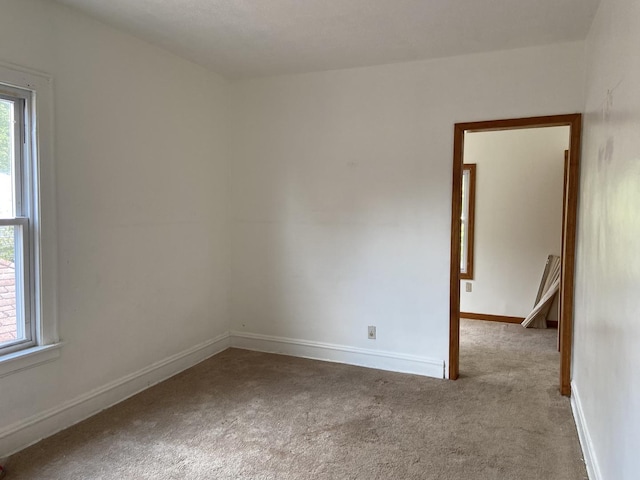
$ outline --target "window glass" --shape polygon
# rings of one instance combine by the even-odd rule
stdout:
[[[15,216],[14,201],[14,180],[13,176],[14,168],[15,147],[14,128],[14,102],[3,99],[0,99],[0,218],[6,218]]]
[[[473,260],[474,238],[474,220],[475,198],[475,184],[476,164],[463,164],[462,191],[462,202],[461,215],[460,219],[461,223],[460,265],[461,279],[473,279]]]
[[[26,110],[31,97],[31,92],[13,87],[0,85],[0,353],[8,353],[35,345],[35,320],[30,316],[34,311],[31,302],[34,297],[31,280],[34,276],[31,259],[35,257],[32,222],[33,218],[31,208],[36,201],[30,196],[35,192],[27,180],[32,166],[27,147],[29,140],[27,132],[31,129],[25,128]]]

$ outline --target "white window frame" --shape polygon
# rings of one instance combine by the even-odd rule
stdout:
[[[2,222],[2,224],[20,225],[23,230],[25,240],[29,241],[29,252],[25,267],[26,284],[24,288],[28,290],[28,304],[31,323],[31,341],[0,352],[0,377],[53,360],[58,357],[61,344],[58,337],[57,310],[57,249],[55,187],[55,169],[53,159],[53,130],[52,79],[47,75],[0,62],[0,90],[14,96],[21,93],[25,94],[26,138],[24,161],[28,163],[22,183],[29,189],[29,220],[18,218]]]
[[[37,345],[35,314],[33,293],[35,289],[31,281],[34,277],[33,266],[34,250],[32,213],[34,209],[34,202],[37,198],[32,179],[32,170],[34,166],[31,160],[30,135],[27,128],[33,120],[29,114],[33,95],[30,91],[3,84],[0,84],[0,99],[13,103],[13,129],[12,134],[14,158],[11,177],[13,181],[13,217],[0,218],[0,227],[14,227],[15,303],[18,338],[12,342],[4,342],[0,347],[0,356]]]

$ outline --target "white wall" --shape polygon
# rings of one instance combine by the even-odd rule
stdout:
[[[464,162],[477,164],[475,220],[474,279],[461,281],[461,312],[526,317],[533,307],[548,254],[560,255],[561,243],[563,178],[564,174],[564,152],[569,146],[569,127],[552,127],[488,132],[469,132],[465,134]],[[472,292],[465,292],[465,282],[472,282]]]
[[[21,431],[28,423],[46,420],[47,413],[81,400],[131,374],[228,331],[227,298],[226,173],[227,147],[226,119],[227,99],[225,82],[201,68],[51,2],[32,0],[1,0],[0,5],[0,60],[47,73],[54,78],[55,122],[55,156],[57,171],[58,272],[59,330],[64,343],[59,360],[0,378],[0,456],[47,431]]]
[[[38,431],[20,427],[46,420],[48,412],[64,413],[121,380],[228,330],[225,239],[227,128],[231,126],[230,217],[233,271],[230,284],[232,327],[236,331],[366,348],[419,359],[445,360],[448,355],[448,298],[452,133],[455,122],[582,111],[583,44],[577,43],[385,66],[245,81],[233,86],[230,125],[226,124],[228,85],[205,70],[55,4],[37,0],[0,0],[0,60],[43,71],[54,76],[59,246],[59,314],[61,335],[65,343],[59,360],[0,379],[0,434],[0,451],[35,440]],[[581,393],[584,416],[605,478],[624,478],[637,471],[638,425],[637,325],[638,302],[631,289],[638,283],[640,267],[632,249],[639,234],[635,205],[638,201],[638,94],[638,5],[631,0],[605,0],[590,39],[591,59],[579,243],[574,390]],[[603,122],[599,111],[609,88],[614,90],[613,115]],[[378,326],[378,340],[366,340],[366,325]]]
[[[584,428],[583,441],[592,464],[592,478],[611,479],[640,479],[640,380],[638,366],[640,362],[640,297],[637,290],[640,283],[640,257],[638,253],[640,234],[640,92],[640,56],[637,49],[640,44],[640,3],[635,0],[603,0],[589,35],[587,44],[588,66],[577,258],[573,384],[573,393],[579,420]]]
[[[406,354],[442,362],[448,358],[449,312],[449,262],[453,126],[456,122],[578,112],[583,105],[583,80],[582,43],[567,44],[393,65],[244,81],[234,85],[231,178],[231,205],[233,268],[231,284],[232,328],[239,331]],[[367,340],[367,325],[377,325],[378,340]]]

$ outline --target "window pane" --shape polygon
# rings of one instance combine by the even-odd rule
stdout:
[[[468,204],[468,196],[467,196],[470,174],[469,170],[463,170],[462,191],[462,205],[461,220],[465,220],[467,216]]]
[[[461,263],[460,265],[461,273],[466,273],[467,263],[467,245],[466,226],[468,218],[469,199],[468,194],[469,190],[470,172],[467,168],[463,170],[462,189],[462,198],[461,221],[461,252],[460,259]]]
[[[473,279],[473,241],[475,193],[475,180],[476,164],[463,164],[462,181],[461,229],[460,246],[461,278],[466,279]]]
[[[14,216],[14,163],[15,150],[14,131],[14,103],[6,100],[0,99],[0,217],[8,218]]]
[[[14,261],[15,253],[15,226],[0,226],[0,345],[9,342],[13,342],[17,340],[21,340],[25,338],[24,325],[17,323],[16,306],[16,273]]]
[[[467,254],[467,250],[465,247],[465,221],[461,222],[461,253],[460,257],[461,263],[460,267],[461,269],[461,273],[466,273],[466,265],[467,261],[466,258]]]

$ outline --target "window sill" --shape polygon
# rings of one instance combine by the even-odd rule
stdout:
[[[63,345],[60,341],[59,343],[29,348],[5,355],[0,358],[0,378],[26,369],[52,361],[60,356],[60,347]]]

